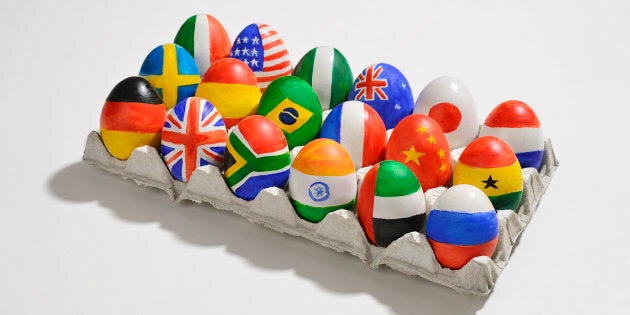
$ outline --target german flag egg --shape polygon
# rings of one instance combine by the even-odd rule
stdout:
[[[202,97],[208,100],[218,109],[222,116],[228,129],[234,126],[242,119],[256,113],[261,96],[261,92],[257,85],[257,81],[256,77],[250,68],[240,60],[232,58],[224,58],[214,62],[205,74],[196,91],[196,96]]]
[[[523,188],[523,182],[521,168],[519,163],[513,151],[507,143],[497,137],[491,136],[482,136],[472,142],[464,149],[455,166],[453,177],[453,185],[464,184],[470,184],[482,190],[489,198],[496,210],[501,210],[508,209],[517,210],[521,200]]]
[[[209,14],[197,14],[187,19],[179,29],[173,42],[187,50],[194,59],[200,74],[202,77],[214,61],[229,56],[231,46],[231,42],[226,30],[218,20]]]
[[[358,191],[357,208],[358,219],[369,241],[377,246],[386,247],[393,241],[409,232],[415,231],[419,232],[425,217],[425,198],[419,182],[412,171],[402,163],[390,160],[386,160],[377,164],[368,171],[364,178]]]
[[[530,106],[523,102],[516,100],[510,100],[500,104],[490,112],[481,128],[480,136],[494,136],[499,138],[506,142],[513,150],[522,168],[532,167],[539,170],[542,162],[544,149],[544,138],[540,123],[536,114]]]
[[[421,114],[413,114],[402,119],[393,130],[390,137],[387,145],[385,159],[398,161],[406,165],[417,177],[422,187],[423,191],[433,188],[446,185],[450,179],[451,173],[450,151],[447,139],[438,123],[427,115]]]
[[[346,101],[334,108],[328,115],[322,126],[320,137],[332,139],[341,144],[348,152],[352,158],[356,169],[376,164],[384,159],[387,137],[384,123],[376,111],[368,105],[359,101]]]
[[[443,267],[454,269],[460,269],[473,258],[479,256],[492,256],[496,248],[499,228],[497,215],[490,200],[481,190],[474,186],[465,184],[461,184],[451,187],[439,196],[432,208],[428,213],[426,225],[426,235],[438,261]]]
[[[305,220],[312,222],[319,222],[329,213],[339,209],[352,209],[355,202],[357,191],[357,179],[352,159],[342,145],[330,139],[321,138],[311,141],[302,148],[292,163],[289,179],[289,189],[290,199],[298,215]]]
[[[254,115],[243,119],[236,126],[232,128],[229,134],[225,159],[225,177],[228,185],[235,195],[246,200],[252,200],[265,188],[274,187],[285,188],[289,177],[290,157],[288,146],[282,130],[270,120],[263,116]]]
[[[160,97],[147,80],[140,77],[129,77],[118,83],[112,90],[106,100],[101,112],[100,123],[101,128],[100,132],[104,145],[113,157],[122,160],[127,160],[135,148],[148,145],[159,148],[161,132],[166,113],[165,108]]]

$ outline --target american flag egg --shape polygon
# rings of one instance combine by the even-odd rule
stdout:
[[[464,184],[472,185],[478,188],[487,195],[496,210],[504,210],[506,209],[517,210],[521,200],[523,187],[523,182],[521,168],[519,163],[513,151],[507,143],[497,137],[491,136],[481,136],[472,142],[464,149],[455,165],[453,176],[453,185]]]
[[[446,135],[451,150],[465,146],[477,137],[479,132],[479,120],[476,105],[471,94],[462,81],[456,78],[447,76],[443,76],[435,79],[428,84],[420,93],[414,107],[414,113],[418,113],[425,114],[434,119],[440,126]]]
[[[371,106],[359,101],[346,101],[334,108],[328,115],[322,126],[320,137],[332,139],[341,144],[348,152],[352,158],[355,168],[359,168],[375,164],[383,160],[387,141],[385,126],[377,112]]]
[[[517,100],[510,100],[500,104],[490,112],[481,128],[480,136],[490,135],[498,137],[507,143],[513,150],[522,168],[532,167],[539,170],[542,162],[544,149],[544,139],[543,132],[538,117],[532,108],[525,103]]]
[[[200,97],[189,97],[176,104],[174,108],[169,111],[163,124],[161,144],[161,155],[172,175],[176,179],[183,182],[187,182],[196,168],[207,165],[214,165],[219,167],[223,164],[227,135],[223,120],[220,114],[210,102]]]
[[[460,269],[474,257],[483,256],[491,257],[496,249],[499,228],[497,215],[488,197],[477,187],[465,184],[460,184],[451,187],[441,194],[427,214],[426,225],[426,235],[429,242],[439,263],[444,267],[452,269]]]
[[[143,63],[140,70],[139,75],[143,77],[150,82],[160,95],[167,110],[173,108],[180,101],[188,97],[194,96],[197,86],[201,79],[198,69],[192,56],[183,48],[176,44],[170,43],[156,47],[148,54]]]
[[[100,123],[100,135],[105,146],[112,156],[121,160],[127,160],[135,148],[148,145],[159,148],[162,126],[166,113],[165,108],[160,97],[147,80],[141,77],[134,76],[124,79],[113,88],[107,98],[101,112]]]
[[[305,220],[312,222],[319,222],[329,213],[339,209],[352,209],[355,202],[357,191],[357,179],[352,159],[342,145],[330,139],[320,138],[310,142],[303,147],[293,161],[289,178],[289,191],[290,199],[298,215]]]
[[[251,115],[256,114],[261,95],[260,90],[257,85],[257,80],[252,70],[244,63],[238,59],[230,58],[225,58],[215,61],[204,75],[201,82],[198,87],[195,95],[209,100],[220,112],[224,120],[227,129],[229,129],[238,123],[242,119]]]
[[[425,215],[426,208],[424,195],[420,184],[412,171],[401,162],[390,160],[385,160],[375,165],[367,173],[361,182],[357,200],[357,216],[369,242],[382,247],[387,247],[391,242],[412,231],[420,231]]]
[[[412,114],[402,119],[393,130],[389,139],[386,149],[385,159],[398,161],[404,164],[411,169],[418,179],[424,191],[433,188],[446,185],[450,179],[451,173],[450,151],[447,139],[438,123],[427,115],[421,114]]]
[[[412,92],[408,82],[402,72],[392,65],[384,63],[378,63],[370,66],[363,70],[355,80],[351,88],[348,96],[348,100],[356,100],[364,102],[371,106],[379,113],[385,124],[386,129],[393,129],[399,121],[412,113],[414,106],[414,102]]]
[[[262,91],[264,92],[269,84],[278,77],[290,75],[292,70],[289,54],[284,42],[275,29],[268,25],[263,23],[252,23],[244,28],[238,35],[234,41],[230,53],[230,57],[236,58],[246,63],[254,72],[258,80],[258,84]]]
[[[174,40],[174,43],[179,45],[188,51],[193,57],[198,68],[200,74],[202,77],[213,62],[222,58],[229,56],[231,46],[231,42],[226,30],[218,20],[209,14],[197,14],[187,19],[182,25],[178,31]]]
[[[253,115],[243,119],[229,131],[225,161],[225,170],[224,174],[228,185],[235,195],[246,200],[254,200],[262,189],[273,187],[285,188],[289,177],[290,163],[290,155],[286,140],[282,131],[276,124],[266,117],[258,115]]]

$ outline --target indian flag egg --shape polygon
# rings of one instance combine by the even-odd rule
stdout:
[[[470,184],[482,190],[489,198],[496,210],[501,210],[508,209],[517,210],[521,200],[523,188],[523,179],[520,165],[513,151],[507,143],[497,137],[491,136],[482,136],[472,142],[464,149],[455,165],[455,169],[453,175],[453,185],[464,184]]]
[[[473,258],[479,256],[492,256],[496,248],[499,228],[497,215],[488,197],[477,187],[465,184],[453,186],[440,195],[431,209],[428,213],[426,225],[426,235],[438,261],[443,267],[454,269],[460,269]]]
[[[334,108],[328,115],[322,126],[320,137],[334,140],[342,145],[348,152],[352,158],[355,168],[359,168],[375,164],[383,160],[387,141],[387,137],[384,123],[376,111],[368,105],[359,101],[346,101]]]
[[[425,215],[425,198],[420,184],[412,171],[399,161],[386,160],[377,164],[369,170],[362,181],[358,192],[357,205],[357,215],[360,223],[369,241],[378,246],[385,247],[408,232],[420,231]]]
[[[173,43],[180,45],[192,55],[199,71],[200,75],[204,74],[214,61],[229,56],[231,46],[231,42],[226,30],[218,20],[209,14],[197,14],[187,19],[179,29]]]
[[[312,141],[305,145],[297,155],[292,164],[289,179],[289,191],[290,199],[298,215],[305,220],[312,222],[319,222],[329,213],[339,209],[352,209],[355,202],[357,191],[357,179],[352,159],[342,145],[330,139],[321,138]]]
[[[256,77],[250,68],[240,60],[232,58],[225,58],[215,61],[204,75],[201,82],[198,87],[195,95],[209,100],[219,111],[223,117],[227,129],[232,127],[245,117],[256,114],[261,96],[261,92],[257,85],[257,81]]]
[[[508,144],[513,150],[522,168],[532,167],[539,170],[542,162],[544,149],[544,138],[540,123],[536,114],[530,106],[523,102],[516,100],[510,100],[500,104],[490,112],[481,128],[480,136],[484,136],[488,135],[500,138]]]
[[[121,160],[127,160],[134,149],[148,144],[159,150],[162,127],[166,114],[165,108],[160,97],[147,80],[141,77],[134,76],[124,79],[113,88],[107,98],[101,112],[100,123],[100,135],[105,146],[112,156]]]
[[[225,176],[227,184],[237,197],[247,200],[252,200],[265,188],[274,187],[285,188],[289,177],[290,157],[288,146],[282,130],[270,120],[263,116],[253,115],[243,119],[229,132],[225,157]]]

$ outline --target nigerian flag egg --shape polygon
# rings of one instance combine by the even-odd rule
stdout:
[[[497,215],[488,197],[478,188],[472,185],[460,184],[452,187],[447,190],[438,198],[428,214],[426,225],[426,235],[438,261],[443,267],[454,269],[460,269],[471,259],[478,256],[492,256],[496,248],[499,228]]]
[[[180,28],[174,40],[174,43],[180,45],[192,55],[199,71],[200,75],[204,74],[214,61],[229,56],[231,46],[231,42],[226,30],[218,20],[209,14],[197,14],[187,19]]]
[[[496,210],[503,210],[508,209],[517,210],[521,200],[523,188],[523,182],[521,168],[519,163],[514,153],[508,144],[499,138],[492,136],[482,136],[472,142],[464,149],[455,166],[453,177],[453,185],[464,184],[470,184],[482,190],[489,198]]]
[[[352,159],[345,149],[338,143],[330,139],[320,138],[312,141],[305,145],[297,155],[292,164],[289,179],[289,189],[290,199],[298,215],[305,220],[312,222],[319,222],[329,213],[339,209],[352,209],[356,198],[357,190],[357,179]]]
[[[377,164],[368,171],[361,183],[357,200],[357,213],[359,221],[370,243],[383,247],[387,246],[393,241],[409,232],[420,231],[425,215],[425,198],[421,186],[413,172],[403,164],[397,161],[386,160]]]
[[[480,135],[483,136],[487,135],[499,137],[508,144],[513,149],[522,168],[532,167],[539,170],[542,162],[544,147],[544,138],[540,123],[536,114],[530,106],[523,102],[516,100],[511,100],[502,103],[493,109],[487,117],[481,128]]]
[[[376,111],[368,105],[359,101],[346,101],[334,108],[328,115],[322,126],[320,137],[334,140],[342,145],[348,152],[352,158],[356,169],[376,164],[384,159],[387,137],[384,123]]]

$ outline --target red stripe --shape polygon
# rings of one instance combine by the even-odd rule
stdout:
[[[215,111],[213,115],[209,118],[208,117],[204,123],[203,123],[202,127],[205,127],[212,123],[217,116],[218,115],[219,115],[218,111]]]
[[[201,84],[208,82],[220,83],[239,84],[257,86],[257,79],[250,67],[242,61],[234,58],[224,58],[214,62],[204,75]]]
[[[282,50],[284,51],[280,51],[271,55],[265,56],[264,61],[270,61],[275,60],[288,55],[288,51],[286,50]]]
[[[274,76],[263,77],[259,77],[258,80],[259,83],[263,82],[267,82],[272,81],[277,78],[282,76],[286,76],[291,74],[291,70],[290,69],[285,72],[278,74]]]
[[[101,128],[109,130],[124,131],[147,133],[153,133],[160,132],[163,126],[166,114],[165,108],[163,104],[153,104],[129,102],[116,102],[106,101],[102,109],[100,121]]]
[[[209,151],[205,149],[202,149],[202,152],[207,155],[214,159],[216,161],[222,162],[223,161],[223,157],[220,156],[215,154],[214,153]]]
[[[209,43],[211,44],[210,53],[210,59],[211,63],[222,58],[229,56],[230,51],[232,44],[227,33],[227,32],[223,26],[217,19],[210,15],[206,14],[208,22],[209,28]]]
[[[537,116],[531,107],[523,102],[516,100],[510,100],[500,104],[492,110],[485,121],[485,125],[489,127],[529,128],[538,128],[541,126]]]
[[[372,244],[376,244],[373,223],[373,215],[374,199],[376,180],[380,164],[376,164],[365,176],[361,183],[358,194],[357,203],[357,213],[359,221],[365,233],[367,238]]]
[[[182,151],[178,151],[176,154],[166,161],[166,163],[167,165],[171,163],[175,160],[179,158],[182,154],[183,153]]]
[[[444,267],[452,269],[460,269],[471,259],[478,256],[486,256],[491,257],[495,251],[498,240],[498,236],[486,243],[470,246],[461,246],[438,242],[428,238],[430,245],[431,245],[439,263]]]
[[[473,167],[489,168],[504,167],[514,164],[517,160],[515,154],[509,145],[499,138],[492,136],[482,136],[472,142],[465,148],[458,161]]]
[[[287,60],[285,61],[272,66],[266,67],[263,68],[263,71],[270,71],[281,70],[283,69],[291,66],[291,64],[290,60]]]
[[[239,123],[237,127],[246,141],[250,146],[255,154],[260,154],[274,152],[281,150],[287,146],[286,139],[281,129],[273,121],[266,117],[258,115],[254,115],[243,119]]]
[[[282,45],[285,43],[280,39],[279,39],[272,42],[268,43],[263,46],[263,48],[265,51],[277,46]]]
[[[170,123],[176,126],[177,128],[182,129],[182,125],[174,118],[175,117],[170,115],[168,116],[167,117],[167,118],[169,122]]]
[[[363,155],[362,166],[373,165],[384,159],[387,140],[386,129],[384,123],[377,112],[370,106],[364,103],[363,105],[364,109],[364,128]]]

